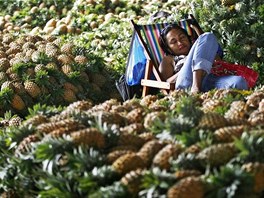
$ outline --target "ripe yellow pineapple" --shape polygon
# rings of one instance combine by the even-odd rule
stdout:
[[[129,123],[129,124],[136,123],[142,123],[142,122],[144,119],[146,113],[144,109],[142,108],[138,108],[134,109],[131,111],[127,113],[126,117]]]
[[[158,168],[163,169],[169,170],[171,166],[170,161],[169,162],[170,158],[178,157],[177,156],[182,150],[182,149],[181,145],[177,144],[168,144],[162,148],[155,156],[153,159],[152,165],[156,167],[160,167]]]
[[[29,95],[33,98],[34,98],[38,97],[41,93],[41,89],[39,87],[35,82],[31,81],[25,81],[24,84],[25,89]]]
[[[64,83],[63,84],[64,89],[68,90],[66,89],[72,90],[76,95],[78,92],[78,88],[73,84],[69,82],[66,82]]]
[[[34,134],[30,135],[24,138],[19,144],[15,151],[15,155],[24,154],[22,153],[26,152],[31,148],[31,144],[32,142],[36,142],[40,140],[40,139],[37,134]]]
[[[146,142],[140,149],[137,153],[137,155],[141,157],[143,159],[146,166],[147,167],[149,167],[152,163],[154,156],[163,148],[164,144],[157,140],[152,140],[147,142]]]
[[[49,56],[47,57],[56,58],[59,54],[60,50],[59,50],[58,46],[53,43],[48,43],[46,44],[45,53]]]
[[[263,126],[264,124],[264,111],[254,110],[256,111],[253,111],[250,115],[248,119],[248,123],[249,122],[251,126]]]
[[[13,82],[9,80],[6,80],[8,81],[3,82],[1,86],[1,91],[6,88],[8,88],[14,90]]]
[[[0,71],[1,71],[5,72],[10,66],[9,59],[5,58],[1,58],[0,61]]]
[[[125,126],[120,128],[120,132],[124,133],[135,134],[140,134],[144,132],[145,131],[144,127],[142,123],[133,123],[129,124]]]
[[[139,169],[141,168],[145,168],[143,159],[141,157],[134,153],[130,153],[121,156],[117,159],[116,159],[112,165],[113,169],[118,173],[121,175],[123,175],[133,170]]]
[[[88,63],[88,59],[83,55],[79,55],[75,56],[74,60],[76,63],[84,65]]]
[[[111,164],[117,159],[123,155],[128,154],[135,153],[135,151],[124,149],[119,149],[121,150],[117,150],[111,151],[111,152],[107,154],[107,161],[110,165]]]
[[[94,128],[89,128],[85,129],[82,129],[71,133],[70,135],[75,143],[79,145],[79,144],[83,144],[91,147],[95,147],[101,149],[105,147],[105,138],[104,136],[98,129]]]
[[[61,53],[68,54],[72,54],[73,52],[74,44],[69,42],[67,43],[66,43],[62,45],[60,51],[61,49]]]
[[[245,122],[246,122],[247,112],[247,106],[245,102],[241,100],[237,101],[233,101],[230,106],[229,110],[225,113],[224,117],[229,120],[232,122],[230,123],[238,123],[240,121],[242,125],[244,121]]]
[[[198,159],[205,165],[209,165],[213,167],[218,166],[219,166],[226,163],[232,159],[236,155],[238,151],[236,149],[234,145],[234,143],[222,143],[218,144],[214,144],[208,147],[207,147],[200,152],[198,153],[197,158]]]
[[[23,125],[27,126],[28,125],[37,126],[41,124],[49,122],[49,118],[45,115],[38,114],[28,119],[23,122]]]
[[[131,171],[124,175],[120,180],[121,183],[126,186],[129,192],[133,195],[137,195],[140,190],[142,187],[142,181],[145,171],[141,169],[138,169]]]
[[[210,98],[206,99],[205,99],[202,104],[202,107],[201,108],[203,112],[207,113],[213,111],[218,107],[222,105],[223,105],[221,100],[217,99],[213,99]]]
[[[41,124],[39,124],[36,128],[36,129],[38,132],[47,134],[53,131],[54,130],[61,128],[67,128],[71,130],[71,129],[78,128],[79,122],[75,120],[71,119],[63,119],[65,120],[61,120],[56,122],[45,122]]]
[[[70,89],[64,89],[63,96],[63,98],[66,102],[71,103],[77,101],[77,98],[74,92],[75,91],[73,91]]]
[[[251,162],[244,164],[242,167],[242,169],[252,174],[253,174],[254,178],[254,192],[257,193],[262,193],[264,190],[264,164],[259,162]]]
[[[203,114],[203,115],[200,120],[198,126],[199,128],[206,129],[214,130],[228,125],[228,123],[224,116],[221,115],[217,113],[211,112],[210,112]]]
[[[65,65],[73,63],[73,60],[71,56],[64,54],[60,54],[57,58],[58,62],[62,65]]]
[[[190,176],[182,179],[171,187],[169,189],[167,192],[167,197],[170,198],[191,198],[189,197],[196,198],[204,198],[205,192],[205,186],[201,178],[199,177]]]
[[[17,127],[21,125],[23,119],[18,116],[14,117],[13,117],[9,120],[9,124],[7,125],[12,126],[16,126]]]
[[[144,119],[144,127],[147,128],[151,128],[154,124],[155,123],[158,121],[164,121],[166,118],[166,113],[162,111],[163,112],[153,111],[155,112],[151,112],[147,114],[146,115]]]
[[[195,176],[199,176],[203,174],[199,171],[197,170],[187,170],[183,169],[185,170],[177,170],[175,173],[175,175],[177,179],[181,179],[186,177]]]
[[[144,140],[137,135],[124,133],[121,133],[119,137],[117,145],[121,146],[128,145],[133,146],[137,148],[141,148],[141,146],[145,143]]]
[[[14,94],[13,98],[11,102],[11,106],[15,109],[17,110],[21,110],[25,109],[26,106],[24,102],[21,97],[17,94]]]
[[[214,138],[219,142],[233,142],[235,138],[239,138],[242,134],[244,131],[245,126],[244,125],[241,125],[237,126],[230,126],[224,127],[217,129],[214,133]]]
[[[69,75],[72,71],[73,73],[73,71],[72,67],[68,64],[63,64],[65,65],[62,65],[61,69],[64,74],[67,75]]]

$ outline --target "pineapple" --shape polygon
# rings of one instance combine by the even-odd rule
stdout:
[[[31,81],[25,81],[24,84],[25,89],[29,95],[33,98],[37,98],[41,93],[41,89],[39,87],[35,82]]]
[[[19,144],[15,151],[15,155],[18,156],[20,155],[18,154],[22,154],[30,150],[31,146],[31,143],[35,142],[40,141],[40,138],[35,134],[31,134],[33,135],[30,135],[24,138]]]
[[[121,133],[119,137],[117,145],[121,146],[128,145],[133,146],[137,148],[141,148],[144,143],[145,143],[144,140],[137,135],[131,134]]]
[[[186,177],[195,176],[199,176],[203,174],[199,171],[197,170],[177,170],[175,173],[175,175],[177,179],[181,179]]]
[[[71,56],[64,54],[60,54],[57,58],[58,62],[62,65],[68,65],[72,63],[73,63],[73,58],[72,60]]]
[[[144,132],[138,135],[138,136],[144,140],[144,142],[147,142],[155,139],[156,138],[154,134],[151,132]]]
[[[59,50],[58,46],[53,43],[48,43],[46,44],[45,53],[46,53],[48,57],[55,58],[59,55]]]
[[[88,59],[83,55],[78,55],[74,57],[74,61],[78,64],[84,65],[88,63]]]
[[[73,71],[72,67],[68,64],[63,64],[65,65],[62,65],[61,69],[64,74],[67,75],[69,75],[72,71],[73,73]]]
[[[112,165],[113,169],[121,175],[124,175],[129,172],[133,170],[139,169],[141,168],[145,168],[143,159],[141,157],[134,153],[130,153],[121,156],[117,159],[116,159]]]
[[[148,95],[144,97],[143,97],[140,102],[141,105],[143,106],[147,106],[148,107],[152,104],[158,100],[158,96],[156,95]]]
[[[226,6],[230,6],[235,4],[236,2],[237,4],[237,0],[222,0],[222,5]]]
[[[133,170],[125,174],[120,180],[121,183],[126,186],[128,190],[131,194],[132,195],[137,195],[142,187],[142,183],[143,177],[146,171],[141,169],[135,169],[137,170]]]
[[[91,79],[93,83],[97,85],[98,87],[102,88],[105,84],[107,81],[106,77],[101,74],[97,73],[93,73],[93,75],[91,75]]]
[[[41,124],[49,122],[49,120],[47,116],[39,114],[38,114],[36,115],[35,115],[32,117],[28,119],[23,122],[23,125],[27,126],[31,125],[33,126],[37,126]]]
[[[62,89],[64,90],[63,94],[63,98],[66,102],[71,103],[77,101],[77,98],[75,92],[70,89]]]
[[[13,98],[11,102],[11,106],[15,109],[20,111],[21,110],[25,109],[26,106],[24,101],[23,100],[18,94],[14,94]]]
[[[69,82],[67,82],[63,83],[63,85],[64,89],[68,90],[72,90],[76,95],[78,92],[78,88],[76,86]]]
[[[61,49],[61,53],[68,54],[72,54],[73,52],[74,44],[69,42],[67,43],[66,43],[62,45],[60,51]]]
[[[167,197],[170,198],[190,198],[190,196],[193,198],[203,198],[205,195],[205,186],[203,180],[199,177],[192,176],[181,179],[179,182],[178,182],[168,189],[167,193]]]
[[[158,121],[164,122],[166,118],[166,113],[164,112],[151,112],[147,114],[146,115],[144,119],[144,127],[148,129],[149,128],[150,128],[154,125],[156,124],[154,123],[160,122]]]
[[[233,142],[235,138],[239,138],[242,134],[244,131],[245,126],[244,125],[241,125],[237,126],[231,126],[223,127],[218,129],[214,132],[214,136],[217,142]]]
[[[171,166],[170,163],[170,158],[173,158],[177,156],[182,150],[181,146],[178,144],[168,144],[162,148],[155,156],[153,159],[152,165],[161,169],[169,170]]]
[[[204,163],[204,165],[209,165],[213,167],[216,167],[224,164],[231,160],[232,158],[236,156],[237,152],[237,151],[233,143],[222,143],[218,144],[214,144],[208,147],[207,147],[197,154],[197,159],[201,161],[201,163]]]
[[[245,102],[241,100],[237,101],[233,101],[230,106],[229,110],[225,113],[224,117],[228,120],[230,124],[235,125],[243,124],[247,124],[247,117],[248,115],[247,106]]]
[[[209,112],[211,113],[206,113],[202,116],[198,125],[199,128],[206,129],[214,130],[219,128],[224,127],[228,125],[228,123],[224,116],[221,115],[217,113]]]
[[[153,159],[158,152],[163,148],[164,144],[165,143],[162,143],[157,140],[152,140],[147,142],[140,148],[140,149],[137,153],[137,155],[141,157],[144,161],[144,165],[145,163],[146,167],[149,167],[152,163]]]
[[[3,82],[1,86],[1,91],[7,88],[12,89],[10,90],[14,90],[14,87],[12,82],[8,80],[4,82]]]
[[[129,114],[126,115],[127,121],[128,119],[129,124],[136,123],[140,123],[144,120],[145,114],[145,110],[142,108],[137,108],[127,113]]]
[[[10,66],[9,60],[6,58],[1,58],[0,61],[0,70],[1,72],[5,72]]]
[[[213,99],[210,98],[206,99],[203,101],[201,110],[206,113],[214,111],[216,108],[223,105],[223,102],[222,101],[218,99]]]
[[[43,133],[47,134],[53,131],[54,130],[61,128],[65,128],[69,130],[73,130],[78,128],[79,124],[80,125],[78,121],[71,119],[66,119],[55,122],[45,122],[41,124],[39,124],[35,129],[41,133]]]
[[[120,128],[120,132],[124,133],[133,134],[140,134],[144,132],[145,131],[144,127],[142,123],[132,123],[130,124]]]
[[[9,121],[9,125],[8,123],[9,126],[13,126],[17,127],[21,125],[22,121],[22,118],[21,118],[17,116],[16,117],[12,117]]]
[[[0,72],[0,84],[1,84],[6,81],[8,80],[8,75],[4,72]]]
[[[243,164],[242,169],[252,174],[254,178],[254,192],[257,193],[262,193],[264,190],[264,165],[263,163],[255,162],[251,162],[249,163]]]
[[[252,108],[257,109],[261,100],[264,98],[264,93],[261,91],[256,91],[254,92],[245,99],[247,99],[246,104],[248,106]]]
[[[98,129],[94,128],[86,128],[88,129],[84,129],[73,132],[69,135],[72,137],[74,143],[78,144],[83,144],[91,147],[95,147],[101,149],[105,147],[105,138],[104,136]]]
[[[107,161],[110,165],[111,164],[117,159],[122,156],[122,155],[135,153],[135,151],[124,149],[119,149],[121,150],[117,150],[111,151],[111,152],[107,154]]]
[[[94,112],[90,114],[93,116],[102,123],[115,124],[120,126],[124,126],[127,121],[125,117],[122,116],[118,113],[109,112],[105,111],[97,111],[99,112]]]
[[[264,111],[254,110],[256,111],[253,111],[250,115],[248,119],[248,121],[251,125],[252,126],[263,126],[264,124]]]

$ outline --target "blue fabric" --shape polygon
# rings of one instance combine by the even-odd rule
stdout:
[[[126,71],[126,76],[127,84],[131,86],[140,84],[142,79],[144,78],[145,70],[146,63],[147,61],[146,57],[144,53],[144,49],[141,44],[140,42],[137,34],[135,34],[131,48],[130,54]]]
[[[211,70],[217,51],[219,51],[219,45],[215,36],[211,33],[205,33],[200,35],[193,45],[191,49],[183,66],[179,72],[176,82],[176,89],[186,89],[191,88],[193,80],[193,71],[201,69],[207,72],[207,76],[203,80],[202,91],[207,91],[214,88],[221,89],[235,88],[240,89],[248,89],[248,87],[245,79],[240,76],[216,76],[211,74]]]

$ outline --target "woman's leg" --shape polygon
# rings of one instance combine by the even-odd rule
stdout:
[[[201,35],[200,35],[196,41],[193,45],[181,70],[180,69],[179,74],[176,83],[176,89],[185,89],[189,88],[193,85],[193,80],[194,78],[198,81],[194,83],[195,86],[200,86],[202,82],[201,82],[204,76],[204,73],[210,73],[213,61],[214,61],[218,47],[218,45],[216,37],[211,33],[205,33]]]
[[[248,89],[248,85],[246,81],[243,77],[239,76],[230,75],[228,76],[217,76],[213,74],[210,74],[206,76],[203,82],[202,89],[204,92],[214,89],[229,89],[233,88],[235,89],[246,90]]]

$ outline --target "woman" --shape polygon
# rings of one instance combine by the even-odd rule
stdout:
[[[159,67],[159,70],[161,74],[161,78],[165,81],[172,82],[176,82],[175,89],[189,89],[190,87],[192,93],[196,93],[208,91],[212,89],[226,89],[230,88],[243,89],[248,89],[247,82],[243,77],[230,75],[231,76],[216,76],[210,72],[214,61],[214,60],[220,58],[217,52],[219,48],[219,45],[215,36],[211,33],[204,33],[194,18],[191,26],[199,36],[197,40],[192,45],[192,42],[186,31],[178,25],[169,25],[162,30],[159,40],[161,46],[165,53],[165,55]]]

